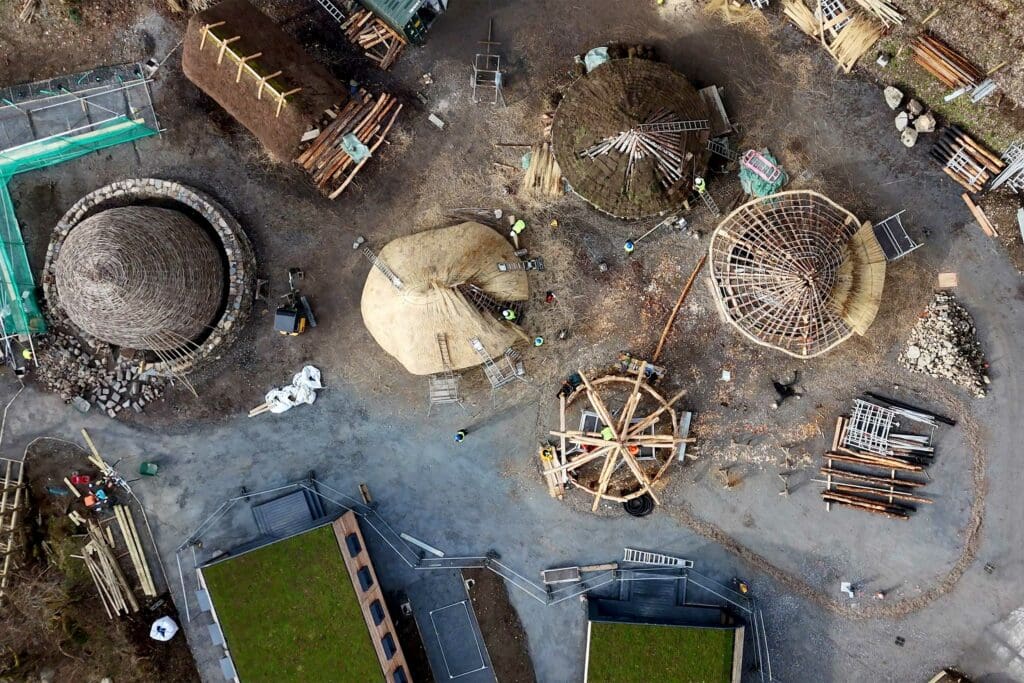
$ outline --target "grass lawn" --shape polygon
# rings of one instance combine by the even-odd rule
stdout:
[[[725,629],[702,629],[683,627],[595,622],[591,624],[588,683],[649,683],[655,681],[672,681],[678,683],[727,683],[731,682],[734,631]]]
[[[267,681],[276,683],[322,681],[365,683],[384,679],[354,590],[331,526],[326,526],[203,569],[203,573],[239,677],[245,683]]]

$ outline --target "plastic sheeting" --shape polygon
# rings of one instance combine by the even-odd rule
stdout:
[[[154,621],[151,627],[150,634],[151,639],[163,642],[170,641],[178,631],[179,627],[172,618],[165,616]]]
[[[606,63],[609,60],[608,47],[596,47],[587,52],[584,58],[584,62],[588,73],[602,64]]]
[[[297,405],[314,403],[316,399],[316,390],[323,388],[320,371],[312,365],[307,365],[293,377],[292,384],[281,388],[273,389],[266,394],[265,401],[271,413],[282,413]]]

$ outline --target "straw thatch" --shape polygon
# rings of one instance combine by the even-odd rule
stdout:
[[[200,226],[180,212],[148,206],[130,206],[108,209],[85,219],[71,230],[58,253],[54,267],[58,304],[70,320],[84,332],[102,341],[118,346],[141,350],[170,351],[185,349],[205,332],[218,312],[224,293],[224,273],[221,257],[213,241]]]
[[[191,17],[184,35],[181,62],[184,75],[256,136],[271,157],[278,162],[291,162],[298,153],[302,135],[316,124],[326,110],[335,105],[344,105],[348,98],[348,88],[272,20],[246,0],[225,0]],[[265,76],[277,75],[266,82],[280,93],[290,92],[286,104],[278,109],[278,101],[266,87],[261,88],[253,73]],[[203,38],[203,28],[212,25],[223,38],[234,40],[224,52],[211,40]],[[252,69],[252,74],[239,65],[240,55]]]
[[[710,247],[710,261],[717,302],[729,321],[751,340],[802,359],[822,354],[856,333],[864,335],[877,313],[884,283],[886,260],[869,223],[861,223],[854,215],[822,195],[808,191],[788,191],[746,203],[724,219],[714,233]]]
[[[428,231],[393,240],[377,255],[402,281],[403,289],[396,289],[385,275],[376,268],[371,269],[364,287],[361,304],[363,320],[369,332],[383,349],[398,360],[413,375],[427,375],[444,371],[436,336],[444,333],[450,351],[452,370],[480,365],[482,359],[470,346],[469,339],[478,338],[494,358],[525,335],[517,327],[502,320],[497,312],[480,308],[464,294],[465,285],[474,285],[498,302],[525,301],[529,295],[525,272],[501,272],[496,268],[499,262],[517,261],[512,245],[502,235],[480,224],[469,222],[450,227]]]
[[[690,192],[694,175],[704,176],[708,157],[706,146],[710,131],[700,130],[661,136],[680,154],[681,164],[674,169],[682,178],[667,185],[654,155],[648,155],[634,164],[629,154],[608,153],[594,158],[580,155],[588,148],[656,120],[688,121],[709,119],[708,109],[696,89],[680,74],[664,64],[642,59],[618,59],[602,64],[580,78],[568,88],[556,111],[552,127],[553,150],[564,176],[574,191],[597,208],[616,217],[631,219],[646,217],[681,208]]]

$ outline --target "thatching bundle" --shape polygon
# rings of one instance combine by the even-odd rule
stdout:
[[[60,248],[54,267],[58,304],[70,320],[84,332],[104,342],[133,349],[163,351],[186,350],[214,320],[222,301],[225,277],[221,257],[214,242],[201,227],[184,214],[177,211],[147,206],[129,206],[108,209],[87,218],[73,228]]]
[[[854,334],[864,334],[875,318],[880,302],[885,276],[886,260],[870,223],[861,223],[854,215],[822,195],[808,191],[788,191],[746,203],[724,219],[713,235],[710,248],[710,261],[717,302],[729,321],[751,340],[800,358],[812,357],[829,350]]]
[[[525,272],[499,272],[497,263],[517,261],[513,248],[506,238],[492,229],[477,223],[467,222],[455,226],[423,232],[394,240],[384,247],[377,257],[402,279],[403,287],[398,290],[379,269],[371,269],[363,290],[361,305],[363,320],[368,330],[381,347],[400,362],[413,375],[427,375],[444,371],[437,340],[439,334],[446,335],[453,370],[480,365],[481,359],[468,343],[471,338],[478,338],[492,356],[497,357],[524,335],[517,327],[506,322],[494,310],[484,310],[466,294],[466,288],[472,284],[496,302],[525,301],[529,295]]]

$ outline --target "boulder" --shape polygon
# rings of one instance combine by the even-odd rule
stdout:
[[[900,112],[895,119],[895,126],[898,131],[903,131],[907,129],[909,124],[909,117],[907,112]]]
[[[933,132],[936,127],[936,120],[934,116],[931,112],[927,112],[915,119],[913,123],[914,129],[921,133],[926,133]]]
[[[884,98],[889,107],[894,110],[898,108],[902,102],[904,95],[900,90],[892,86],[887,86],[883,92]]]
[[[915,117],[919,116],[924,113],[924,107],[921,102],[915,99],[912,99],[908,101],[906,108],[911,117]]]
[[[900,140],[904,146],[911,148],[916,144],[918,136],[918,131],[913,128],[907,128],[900,134]]]

